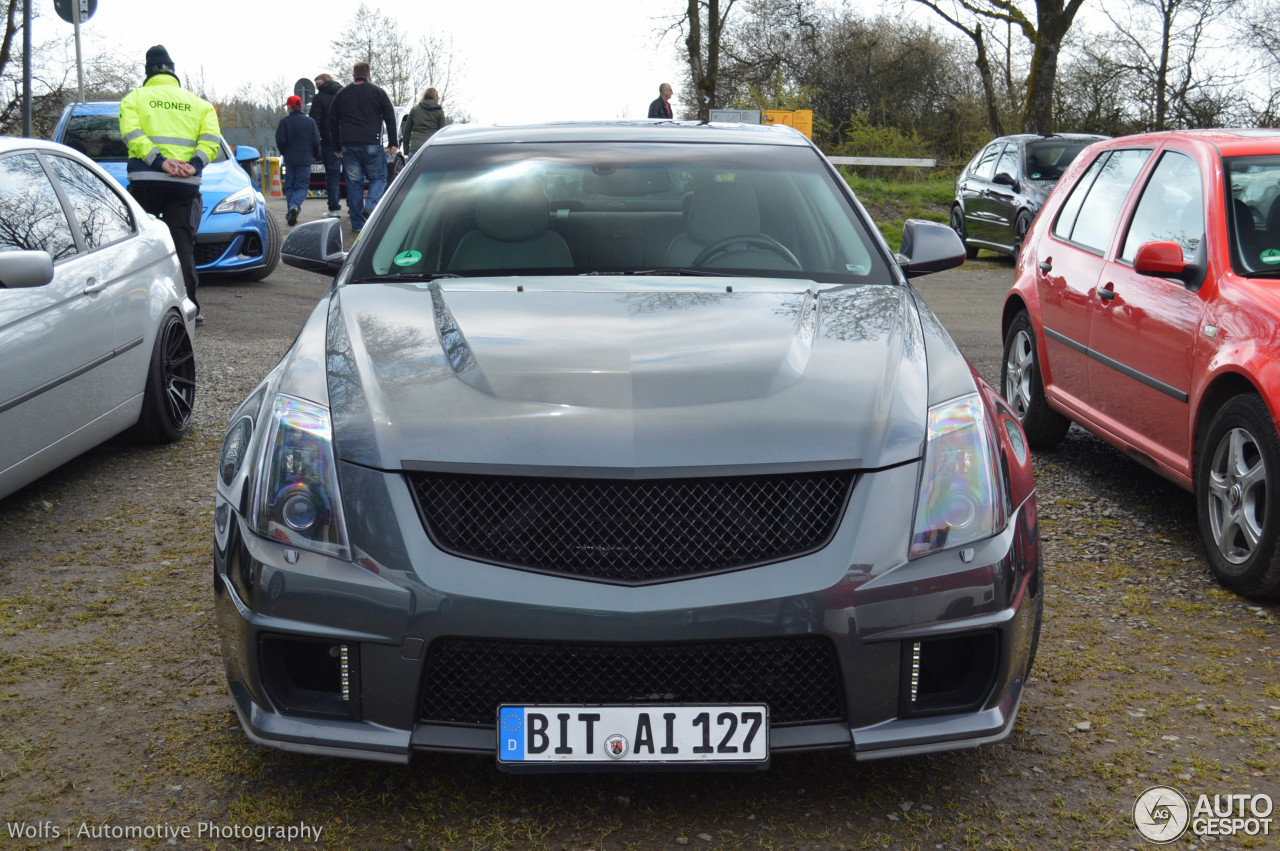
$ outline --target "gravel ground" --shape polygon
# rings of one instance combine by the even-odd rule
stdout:
[[[765,773],[509,777],[481,758],[425,758],[402,768],[290,755],[252,746],[238,730],[224,691],[210,588],[213,477],[223,428],[233,409],[283,353],[328,281],[282,266],[265,282],[208,281],[201,293],[207,323],[196,335],[201,391],[193,430],[182,442],[157,449],[113,441],[0,503],[0,848],[142,848],[151,847],[489,848],[1118,849],[1146,847],[1129,818],[1137,794],[1149,785],[1170,784],[1189,796],[1263,793],[1280,798],[1280,607],[1249,602],[1216,587],[1201,554],[1191,497],[1076,428],[1058,450],[1035,456],[1046,565],[1047,600],[1041,650],[1015,731],[1008,741],[974,751],[858,765],[840,753],[787,756]],[[978,369],[994,380],[999,365],[998,308],[1010,280],[1009,265],[997,259],[919,281],[921,289]],[[1269,837],[1183,837],[1179,848],[1276,848],[1280,821],[1273,813]],[[242,829],[304,825],[322,835],[255,843]],[[323,200],[305,206],[303,220],[322,214]]]

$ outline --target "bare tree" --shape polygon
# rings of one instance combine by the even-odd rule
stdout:
[[[682,96],[696,111],[698,118],[704,122],[709,120],[710,111],[716,108],[716,93],[721,57],[721,43],[729,13],[737,0],[687,0],[686,12],[668,28],[667,32],[678,31],[684,35],[685,55],[690,71],[690,91],[694,93],[692,101]]]
[[[1022,129],[1027,132],[1050,133],[1053,129],[1053,92],[1062,45],[1084,0],[1034,0],[1034,16],[1020,6],[1018,0],[956,0],[949,4],[950,14],[943,14],[941,0],[913,0],[927,7],[954,24],[963,17],[968,21],[968,30],[980,31],[980,20],[1001,22],[1021,32],[1031,46],[1032,51],[1022,116]]]
[[[402,104],[413,98],[418,70],[416,50],[403,34],[397,21],[361,3],[352,19],[342,28],[343,36],[331,42],[334,63],[340,79],[345,77],[356,62],[364,62],[370,65],[374,81],[386,90],[393,103]]]
[[[974,60],[983,89],[988,121],[993,136],[1005,135],[990,61],[987,54],[986,37],[987,26],[981,19],[971,16],[969,23],[961,20],[955,8],[958,4],[949,4],[950,8],[945,8],[941,3],[934,0],[915,0],[931,9],[946,21],[966,35],[974,44],[976,52]],[[1006,58],[1006,91],[1012,92],[1011,57]]]

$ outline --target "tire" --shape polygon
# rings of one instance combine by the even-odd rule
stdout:
[[[1197,451],[1195,477],[1198,522],[1212,572],[1222,585],[1248,598],[1280,598],[1280,561],[1277,557],[1277,540],[1280,536],[1280,436],[1265,403],[1257,395],[1247,394],[1231,398],[1214,416]]]
[[[278,264],[282,239],[278,222],[269,211],[266,216],[267,228],[267,237],[264,249],[264,265],[244,274],[243,279],[251,281],[260,281],[269,276]]]
[[[1019,259],[1026,236],[1031,226],[1033,218],[1029,211],[1023,210],[1017,215],[1014,226],[1013,237],[1013,256],[1015,263]]]
[[[1027,313],[1024,309],[1014,319],[1005,337],[1000,380],[1001,392],[1018,417],[1030,444],[1033,448],[1050,449],[1060,443],[1070,427],[1071,421],[1050,407],[1045,396],[1034,329]]]
[[[406,161],[403,154],[397,153],[393,159],[388,165],[388,175],[387,179],[389,184],[397,176],[404,167]]]
[[[153,348],[145,386],[142,411],[130,435],[141,442],[154,443],[173,442],[181,438],[190,424],[195,399],[196,375],[192,342],[183,323],[174,312],[166,314],[160,325]]]
[[[960,238],[965,247],[966,259],[976,259],[978,252],[978,248],[970,246],[966,239],[966,231],[964,222],[963,213],[959,205],[952,206],[951,215],[951,226]]]

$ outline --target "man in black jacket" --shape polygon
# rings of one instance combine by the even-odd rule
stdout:
[[[353,67],[353,81],[335,95],[328,116],[330,136],[339,148],[346,176],[348,211],[353,232],[360,233],[366,220],[364,191],[368,189],[367,209],[373,211],[385,190],[387,179],[387,156],[393,156],[398,149],[397,131],[394,108],[384,90],[370,82],[370,69],[368,63],[358,62]],[[384,152],[380,139],[382,126],[386,129],[387,146]]]
[[[309,187],[311,164],[321,159],[320,138],[316,122],[301,112],[302,100],[298,95],[290,95],[286,101],[287,114],[279,123],[276,130],[276,144],[285,165],[285,179],[283,189],[288,209],[287,222],[291,226],[296,224]]]
[[[343,86],[326,73],[320,73],[314,79],[317,91],[310,108],[309,115],[317,124],[320,136],[321,159],[324,164],[326,174],[327,216],[337,218],[340,214],[342,162],[337,153],[337,142],[331,138],[329,130],[329,112],[334,98]]]
[[[662,118],[669,119],[673,118],[673,113],[670,102],[673,92],[672,87],[667,83],[661,83],[659,91],[659,97],[650,104],[648,114],[648,118]]]

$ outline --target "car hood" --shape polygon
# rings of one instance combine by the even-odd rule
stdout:
[[[928,388],[924,333],[912,293],[907,287],[882,285],[780,292],[672,291],[589,292],[546,289],[547,278],[528,278],[523,292],[508,278],[501,291],[458,283],[345,285],[332,291],[325,336],[327,380],[338,454],[344,460],[382,469],[527,468],[531,471],[582,469],[687,473],[693,468],[879,468],[920,458],[924,442]]]

